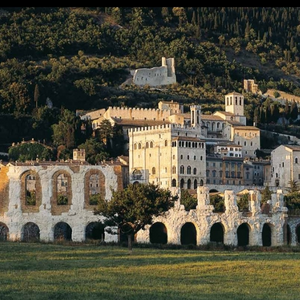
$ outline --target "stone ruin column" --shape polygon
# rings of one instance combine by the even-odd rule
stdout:
[[[231,212],[229,213],[236,212],[238,211],[238,209],[236,195],[233,190],[225,190],[224,195],[225,200],[224,201],[225,207],[225,211],[226,213]]]
[[[249,191],[250,196],[249,205],[249,209],[251,213],[252,211],[252,215],[256,215],[260,213],[261,195],[259,191],[258,190],[252,191],[253,190]]]
[[[197,189],[197,197],[198,203],[196,209],[196,210],[200,210],[204,212],[209,213],[213,212],[214,208],[214,206],[212,205],[210,205],[209,191],[208,187],[202,186],[198,186]]]

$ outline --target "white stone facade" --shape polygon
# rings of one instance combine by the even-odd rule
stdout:
[[[195,189],[200,185],[202,186],[206,180],[206,175],[205,171],[206,165],[206,151],[205,142],[201,133],[201,129],[200,106],[193,106],[191,109],[191,120],[192,126],[174,124],[132,129],[129,132],[129,173],[131,182],[138,182],[159,184],[162,188],[178,187],[190,189]]]
[[[271,153],[271,177],[269,185],[279,187],[287,191],[288,191],[290,187],[290,182],[295,181],[300,182],[300,145],[281,145],[274,149]]]
[[[209,192],[207,187],[198,187],[197,192],[198,204],[196,208],[189,211],[185,210],[183,205],[181,205],[179,200],[173,208],[169,210],[165,216],[154,218],[152,225],[145,228],[138,233],[136,238],[138,242],[151,242],[150,237],[150,233],[151,227],[158,223],[163,224],[167,237],[167,243],[177,244],[181,244],[183,239],[183,234],[189,234],[182,229],[188,224],[190,224],[189,228],[194,230],[195,245],[205,245],[213,241],[212,236],[213,225],[217,224],[221,226],[218,233],[222,235],[222,242],[227,245],[237,246],[241,243],[239,241],[247,236],[247,245],[252,246],[265,246],[266,240],[270,243],[269,246],[278,246],[286,244],[297,245],[296,226],[299,226],[299,217],[296,221],[287,222],[287,209],[283,203],[283,195],[281,191],[273,195],[269,205],[270,208],[268,212],[262,213],[260,206],[260,193],[257,191],[250,191],[249,212],[245,213],[238,210],[236,195],[230,190],[225,190],[225,205],[226,209],[224,213],[213,213],[214,206],[210,205],[209,196]],[[290,241],[287,243],[287,233],[289,231]],[[264,226],[268,229],[266,234]],[[242,224],[244,230],[240,230]]]
[[[2,193],[0,220],[1,228],[5,227],[8,231],[8,239],[14,241],[23,240],[25,233],[26,224],[34,223],[39,230],[40,240],[45,242],[54,241],[54,231],[55,225],[62,222],[69,225],[71,232],[71,240],[81,242],[86,240],[86,228],[92,222],[97,222],[102,219],[100,215],[94,215],[93,211],[96,206],[89,204],[88,199],[89,194],[88,190],[91,183],[91,178],[98,178],[98,182],[100,193],[102,198],[110,200],[112,193],[111,189],[117,190],[123,187],[121,170],[117,167],[113,165],[96,165],[69,163],[70,164],[57,164],[53,163],[30,164],[14,165],[10,164],[7,168],[7,174],[6,187],[1,189],[7,191],[6,195]],[[57,190],[59,174],[63,174],[66,179],[65,189],[67,190],[68,201],[68,205],[57,205],[57,201],[55,193],[60,192]],[[36,205],[26,205],[26,199],[25,189],[29,187],[25,184],[29,177],[34,178],[35,182],[36,201]],[[118,237],[115,235],[105,234],[105,241],[117,241]]]
[[[148,85],[152,87],[168,85],[176,83],[175,65],[175,61],[174,58],[170,58],[166,59],[165,57],[162,57],[162,66],[160,67],[146,68],[142,68],[134,70],[132,82],[136,85],[141,86]]]

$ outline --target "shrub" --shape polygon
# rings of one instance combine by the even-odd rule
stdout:
[[[26,193],[26,205],[30,205],[32,206],[36,205],[36,192],[34,190],[32,191],[27,190]]]
[[[67,205],[68,203],[68,197],[66,195],[60,194],[59,194],[57,198],[57,204],[60,205]]]

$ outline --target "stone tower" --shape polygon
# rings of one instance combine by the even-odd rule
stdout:
[[[226,95],[225,98],[225,111],[228,112],[232,113],[232,114],[240,116],[244,116],[244,96],[241,94],[236,92],[232,92],[232,93]]]

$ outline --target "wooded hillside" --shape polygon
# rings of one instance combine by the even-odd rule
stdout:
[[[5,135],[8,130],[6,122],[0,122],[0,137],[8,142],[25,139],[44,139],[46,143],[54,145],[52,125],[57,124],[64,114],[62,110],[69,110],[75,114],[76,109],[87,110],[103,108],[110,106],[133,106],[156,107],[159,100],[175,100],[187,105],[194,103],[201,104],[203,114],[223,109],[224,95],[235,90],[245,95],[247,121],[252,124],[254,117],[254,109],[260,107],[264,112],[271,102],[266,103],[259,95],[245,94],[243,90],[243,79],[254,79],[263,93],[270,89],[280,90],[300,97],[299,79],[300,71],[299,57],[300,43],[300,8],[294,7],[3,7],[0,12],[0,114],[11,116],[10,127],[14,128],[12,138]],[[162,56],[175,58],[177,83],[162,90],[155,90],[122,85],[130,74],[130,70],[143,67],[148,68],[161,65]],[[22,117],[27,123],[20,127],[13,124]],[[75,138],[73,146],[79,145]]]

